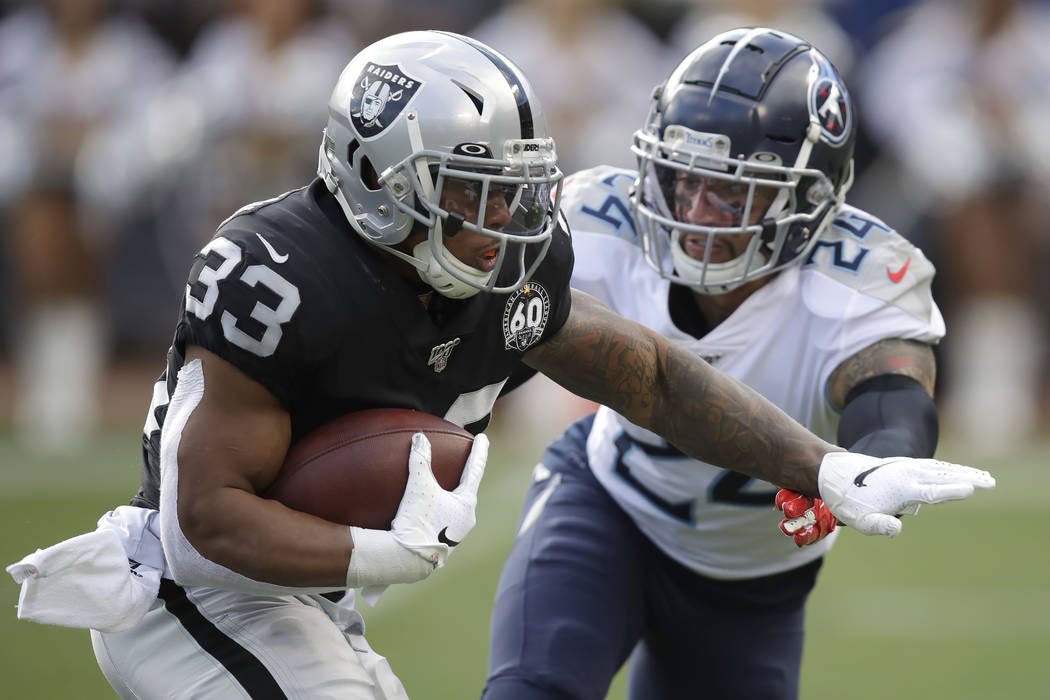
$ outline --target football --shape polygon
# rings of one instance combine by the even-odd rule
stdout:
[[[473,443],[473,435],[459,426],[431,414],[406,409],[384,408],[352,412],[323,425],[291,445],[275,482],[262,494],[292,508],[338,523],[372,529],[388,530],[400,504],[408,480],[408,461],[412,435],[420,431],[428,437],[432,448],[432,470],[437,481],[446,491],[456,488]]]

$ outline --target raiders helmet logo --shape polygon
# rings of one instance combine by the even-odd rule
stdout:
[[[834,145],[842,143],[851,131],[852,111],[845,88],[836,80],[825,76],[815,81],[811,89],[810,98],[810,111],[820,123],[822,140]]]
[[[419,81],[407,75],[396,65],[385,65],[368,62],[356,81],[349,105],[350,120],[353,128],[362,139],[372,138],[384,131],[404,109],[421,85]]]

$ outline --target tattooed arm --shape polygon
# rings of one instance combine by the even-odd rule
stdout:
[[[573,290],[572,307],[568,320],[555,335],[525,354],[525,362],[576,394],[608,406],[636,424],[657,433],[694,458],[810,495],[817,495],[817,474],[823,455],[838,448],[818,438],[752,389],[707,365],[703,360],[645,327],[621,317],[589,295]]]
[[[828,392],[832,404],[840,410],[845,407],[847,394],[865,381],[876,376],[894,374],[910,377],[918,382],[932,398],[936,374],[936,366],[932,348],[927,344],[912,340],[886,339],[871,345],[845,360],[833,371],[828,383]]]
[[[936,370],[932,348],[925,343],[900,339],[887,339],[875,343],[843,361],[829,377],[828,394],[833,405],[842,411],[837,438],[838,444],[853,450],[876,456],[932,457],[936,448],[939,429],[937,411],[932,399]]]

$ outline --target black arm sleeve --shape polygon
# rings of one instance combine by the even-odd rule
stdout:
[[[886,374],[870,378],[857,385],[848,393],[838,429],[837,443],[851,451],[879,457],[903,456],[928,458],[933,456],[938,441],[939,425],[936,407],[931,397],[917,380],[900,374]]]

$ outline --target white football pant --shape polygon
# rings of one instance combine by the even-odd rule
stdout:
[[[136,627],[124,632],[107,634],[92,630],[91,635],[95,655],[106,678],[122,698],[140,700],[158,698],[217,699],[250,698],[254,700],[275,698],[389,700],[407,700],[407,694],[385,658],[374,652],[365,640],[363,622],[358,613],[319,596],[308,595],[290,596],[247,594],[207,587],[181,587],[164,579],[158,599]]]

